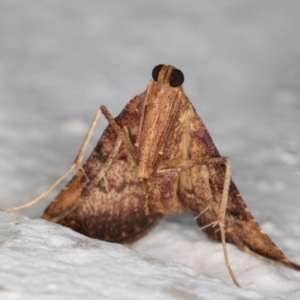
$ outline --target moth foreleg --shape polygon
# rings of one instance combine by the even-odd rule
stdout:
[[[193,168],[193,167],[202,166],[225,164],[226,167],[223,187],[221,203],[218,210],[217,218],[210,223],[203,226],[202,225],[201,230],[210,226],[215,227],[218,223],[221,233],[221,237],[225,262],[225,264],[231,276],[234,283],[238,286],[240,286],[236,279],[232,270],[230,266],[229,260],[227,252],[225,236],[225,219],[228,200],[229,189],[231,180],[231,170],[230,161],[228,157],[217,157],[200,160],[173,160],[163,161],[160,166],[159,172],[169,168],[169,170],[176,169],[182,171]],[[209,173],[208,168],[204,167],[203,166],[201,175],[200,175],[203,180],[202,189],[205,187],[208,190],[205,192],[207,200],[211,201],[210,199],[212,196],[210,189],[206,187],[209,185]],[[197,215],[196,219],[200,217],[209,208],[205,208],[204,211]],[[196,204],[198,199],[195,199]]]
[[[134,160],[137,162],[137,159],[136,150],[130,140],[128,133],[126,134],[127,133],[123,130],[122,129],[118,123],[117,125],[117,123],[108,110],[105,106],[101,106],[100,108],[102,112],[106,118],[108,120],[109,124],[123,141],[130,153]]]
[[[80,167],[85,176],[87,176],[86,175],[81,167],[81,163],[83,159],[87,146],[94,131],[101,114],[101,109],[99,109],[93,119],[89,129],[80,148],[76,157],[74,161],[70,167],[49,187],[42,193],[37,197],[31,201],[19,206],[3,209],[3,210],[8,212],[15,211],[28,207],[29,207],[36,203],[40,200],[45,197],[75,168]]]

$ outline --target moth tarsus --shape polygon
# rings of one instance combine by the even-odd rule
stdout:
[[[139,238],[147,233],[165,214],[180,213],[184,210],[190,210],[199,226],[212,238],[222,241],[225,262],[233,282],[239,286],[229,262],[225,241],[235,243],[243,250],[299,270],[299,266],[293,263],[282,253],[262,230],[249,211],[231,177],[230,160],[226,157],[221,157],[203,122],[182,88],[184,76],[181,71],[170,65],[158,65],[153,70],[152,77],[145,91],[132,99],[115,119],[110,114],[108,110],[103,106],[98,110],[76,158],[70,168],[43,193],[32,201],[26,204],[6,211],[11,211],[30,206],[44,197],[75,168],[80,167],[73,178],[51,203],[43,214],[43,218],[62,224],[90,237],[112,242],[125,243]],[[81,162],[88,143],[102,111],[109,124],[87,161],[81,166]]]

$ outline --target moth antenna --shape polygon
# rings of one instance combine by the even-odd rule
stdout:
[[[74,161],[70,167],[49,187],[42,193],[34,199],[31,201],[19,206],[17,206],[10,208],[2,209],[3,211],[10,212],[19,210],[25,208],[29,207],[36,203],[40,200],[45,197],[75,168],[80,167],[82,171],[81,163],[83,159],[86,149],[97,124],[101,114],[101,109],[98,109],[97,113],[93,119],[87,134],[86,135],[82,144]]]

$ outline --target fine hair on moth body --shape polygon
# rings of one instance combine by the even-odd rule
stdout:
[[[190,210],[199,226],[210,238],[222,241],[225,264],[234,283],[240,286],[230,265],[225,242],[234,243],[244,251],[252,253],[258,257],[283,264],[299,271],[299,266],[289,260],[262,230],[250,212],[231,177],[230,159],[220,155],[207,129],[183,89],[184,74],[171,65],[160,64],[153,69],[152,76],[144,92],[134,97],[123,109],[117,118],[113,118],[107,108],[103,106],[98,110],[91,124],[90,128],[74,161],[67,171],[61,176],[45,191],[33,200],[23,205],[5,210],[12,211],[31,206],[45,196],[75,168],[79,168],[74,177],[50,204],[43,214],[44,219],[61,224],[90,237],[112,242],[124,243],[138,239],[147,233],[166,214],[180,213],[186,210]],[[87,161],[82,165],[83,155],[102,112],[109,124],[105,130]]]

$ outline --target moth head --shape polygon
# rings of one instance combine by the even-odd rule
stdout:
[[[155,81],[163,84],[167,84],[174,88],[182,85],[184,81],[184,75],[181,70],[177,69],[174,67],[170,65],[165,65],[161,64],[154,67],[154,68],[152,72],[152,76],[154,80]]]

